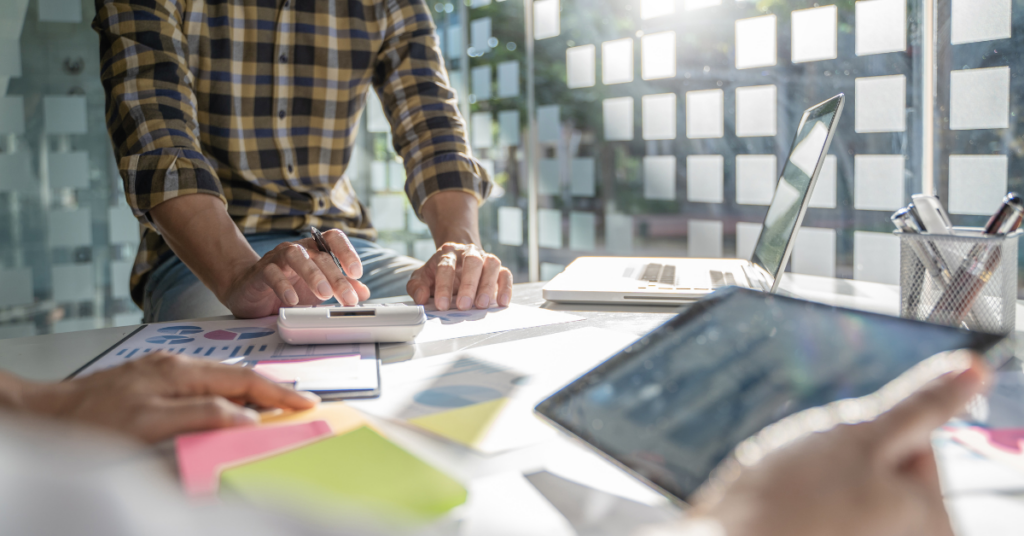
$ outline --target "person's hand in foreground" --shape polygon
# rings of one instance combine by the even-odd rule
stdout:
[[[407,292],[416,304],[425,305],[432,296],[438,310],[445,311],[453,307],[462,310],[507,306],[511,302],[513,279],[511,271],[503,265],[497,256],[487,253],[480,245],[477,216],[477,198],[463,192],[440,192],[425,201],[422,212],[436,242],[441,244],[429,260],[413,273],[407,285]]]
[[[975,358],[972,367],[961,373],[947,374],[872,421],[854,425],[844,425],[806,438],[770,454],[760,463],[745,469],[714,504],[697,505],[687,530],[661,526],[644,534],[651,536],[662,534],[732,536],[953,536],[941,493],[935,460],[930,441],[931,433],[963,409],[966,403],[982,390],[988,371],[979,358]]]
[[[147,442],[156,442],[183,433],[259,422],[257,411],[239,405],[249,403],[261,407],[301,410],[311,408],[320,400],[312,393],[302,393],[277,385],[250,369],[197,360],[158,351],[143,358],[79,379],[50,384],[32,383],[0,373],[0,406],[7,405],[14,410],[66,420],[75,420],[122,432]]]

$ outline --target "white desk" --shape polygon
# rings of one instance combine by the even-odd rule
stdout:
[[[463,520],[451,525],[457,534],[624,534],[639,521],[657,521],[675,512],[668,503],[600,458],[562,438],[490,457],[426,436],[397,424],[379,423],[392,440],[464,482],[471,491],[470,502],[453,515]],[[959,536],[1017,534],[1024,523],[1024,476],[987,461],[946,440],[936,442],[951,511],[960,523]],[[583,321],[418,345],[414,352],[381,356],[385,363],[424,358],[462,350],[591,327],[614,330],[635,338],[671,317],[673,309],[657,307],[593,306],[546,303],[541,297],[540,284],[517,285],[514,301],[518,304],[564,311],[585,317]],[[62,379],[135,329],[126,327],[7,340],[0,343],[0,368],[40,381]],[[900,304],[897,286],[787,274],[781,288],[795,296],[836,305],[896,315]],[[1024,320],[1024,310],[1018,302],[1018,331]]]

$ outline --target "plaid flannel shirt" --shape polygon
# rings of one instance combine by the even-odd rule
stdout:
[[[377,91],[392,128],[394,146],[407,170],[406,192],[417,214],[430,195],[448,189],[467,191],[482,201],[490,191],[491,181],[471,154],[455,94],[449,84],[431,15],[422,0],[96,0],[97,14],[93,24],[101,43],[101,76],[107,95],[107,121],[129,204],[142,225],[142,238],[130,281],[133,300],[141,306],[146,279],[155,267],[174,254],[148,221],[148,212],[166,199],[197,193],[219,196],[244,234],[318,227],[340,229],[355,237],[376,238],[369,219],[345,174],[370,85]]]

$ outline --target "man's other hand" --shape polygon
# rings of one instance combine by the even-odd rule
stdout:
[[[358,255],[345,234],[341,230],[333,229],[323,232],[324,239],[347,273],[339,271],[329,253],[319,251],[314,240],[310,238],[280,244],[247,269],[231,284],[220,298],[236,317],[243,318],[261,317],[277,314],[280,307],[290,307],[300,305],[317,305],[335,296],[341,305],[351,306],[370,297],[370,290],[355,278],[362,277],[362,266]]]
[[[506,307],[511,301],[513,280],[511,272],[503,266],[499,258],[475,245],[449,242],[442,245],[423,266],[414,272],[407,286],[407,291],[417,304],[426,304],[432,295],[437,310],[446,311],[454,306],[461,311],[475,308],[484,309],[496,306]]]
[[[259,375],[251,369],[192,359],[163,352],[158,352],[142,358],[83,378],[52,384],[26,384],[20,395],[23,410],[60,419],[75,420],[115,430],[138,438],[146,442],[156,442],[181,433],[256,423],[260,420],[257,413],[242,404],[253,404],[260,407],[298,410],[313,407],[319,399],[310,393],[302,393],[278,385]]]

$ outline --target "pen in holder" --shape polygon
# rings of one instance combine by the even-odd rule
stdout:
[[[1018,240],[1023,231],[1016,231],[1007,235],[984,235],[981,229],[961,229],[952,235],[924,234],[896,232],[901,244],[900,264],[901,317],[909,318],[985,332],[1006,334],[1014,331],[1017,290]]]

